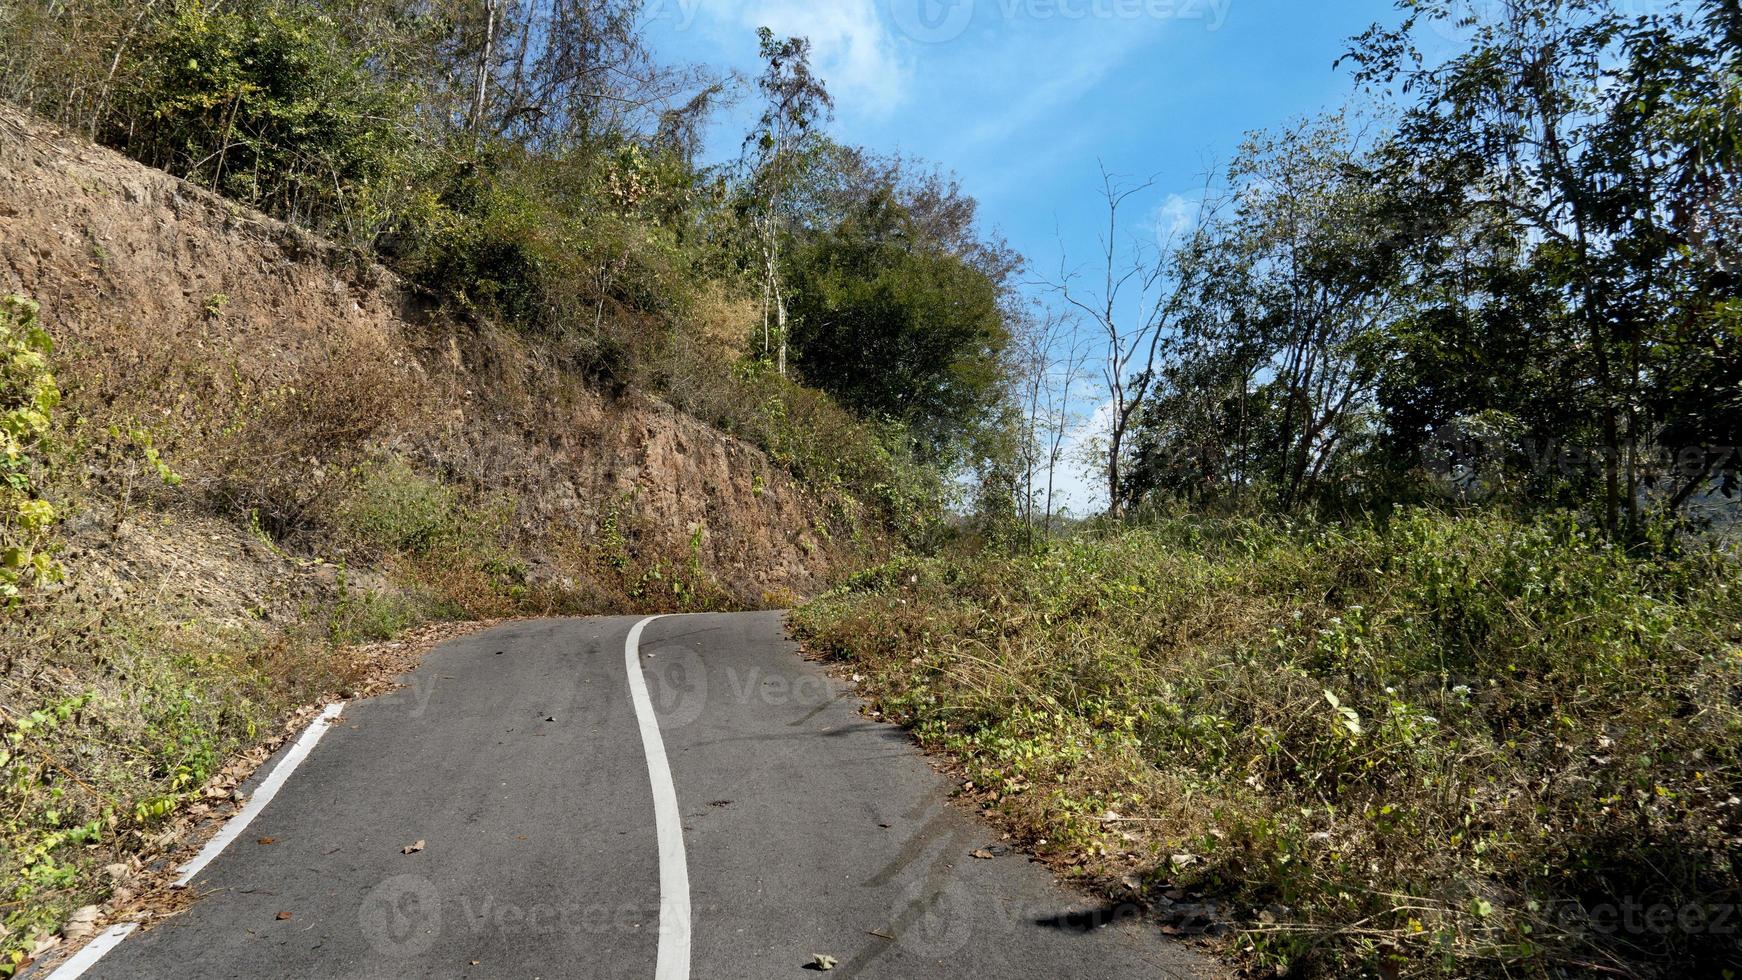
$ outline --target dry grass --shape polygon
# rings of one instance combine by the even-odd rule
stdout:
[[[801,610],[799,632],[816,651],[854,659],[887,715],[913,725],[920,739],[959,754],[974,785],[1022,837],[1093,878],[1139,891],[1174,923],[1214,911],[1236,926],[1242,962],[1256,974],[1343,976],[1713,976],[1742,967],[1741,926],[1683,925],[1680,914],[1714,923],[1737,908],[1742,835],[1742,577],[1725,558],[1630,559],[1566,524],[1413,515],[1382,529],[1283,529],[1254,524],[1185,522],[1060,545],[1040,555],[899,563]],[[1673,921],[1626,918],[1633,906]]]
[[[760,325],[761,309],[758,301],[750,297],[735,295],[717,280],[703,280],[695,289],[687,312],[691,330],[703,346],[715,353],[723,363],[730,364],[748,353],[748,341],[752,332]]]
[[[7,736],[0,764],[0,879],[8,883],[0,908],[0,974],[9,973],[40,934],[52,933],[71,910],[101,897],[115,884],[100,871],[105,865],[162,849],[170,823],[201,799],[203,786],[231,760],[277,730],[279,720],[298,705],[356,686],[365,665],[307,628],[287,632],[218,630],[172,620],[159,611],[124,602],[93,607],[68,596],[22,617],[13,617],[0,634],[0,722]]]
[[[196,451],[193,458],[207,461],[198,483],[221,512],[257,523],[277,540],[300,545],[326,538],[333,529],[333,516],[341,500],[357,486],[381,436],[400,427],[417,406],[416,392],[402,371],[393,368],[384,351],[337,348],[320,360],[300,363],[292,375],[270,388],[256,389],[242,402],[243,417],[217,434],[205,452]]]

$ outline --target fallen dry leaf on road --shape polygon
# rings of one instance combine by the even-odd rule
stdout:
[[[276,839],[274,837],[266,836],[257,839],[256,843],[260,845],[272,845],[276,843]]]
[[[284,920],[288,920],[292,918],[293,913],[289,911],[281,911],[276,914],[276,919],[281,921]]]
[[[978,859],[992,859],[995,855],[989,850],[982,848],[971,851],[971,857]]]
[[[402,854],[410,855],[421,851],[425,849],[426,844],[425,840],[420,839],[411,844],[406,846],[401,849]]]

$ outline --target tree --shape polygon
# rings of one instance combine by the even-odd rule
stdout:
[[[809,236],[786,261],[791,286],[792,344],[798,369],[806,381],[825,390],[862,416],[898,421],[908,429],[923,460],[946,464],[958,460],[967,443],[988,423],[999,399],[1009,338],[997,287],[964,259],[932,245],[890,188],[881,188],[836,227]]]
[[[1128,450],[1126,439],[1147,399],[1166,345],[1175,335],[1206,269],[1201,259],[1208,242],[1207,225],[1215,205],[1207,193],[1201,198],[1195,224],[1182,234],[1169,230],[1157,248],[1128,235],[1120,212],[1133,197],[1153,187],[1154,179],[1127,186],[1102,168],[1102,189],[1107,213],[1096,270],[1100,281],[1086,288],[1080,285],[1080,273],[1063,264],[1055,288],[1069,305],[1085,314],[1104,337],[1102,376],[1110,398],[1110,421],[1103,469],[1109,497],[1109,516],[1117,520],[1122,514],[1128,489],[1122,476]]]
[[[1038,525],[1042,537],[1051,537],[1057,468],[1062,458],[1064,440],[1079,417],[1072,409],[1074,394],[1083,378],[1090,358],[1085,338],[1072,319],[1057,311],[1045,311],[1038,315],[1028,314],[1017,320],[1013,381],[1017,384],[1016,398],[1022,413],[1021,461],[1024,488],[1018,504],[1032,544],[1032,534]]]
[[[334,22],[299,9],[271,9],[254,16],[188,3],[153,21],[135,45],[134,63],[107,102],[114,110],[94,121],[100,138],[115,145],[126,145],[138,159],[288,219],[365,241],[375,229],[361,214],[361,198],[395,166],[408,147],[402,124],[409,120],[415,92],[376,75],[365,52],[352,47]]]
[[[746,144],[754,144],[756,155],[750,178],[755,195],[763,204],[759,227],[762,261],[763,355],[767,356],[778,339],[777,368],[782,375],[786,374],[788,310],[780,275],[782,238],[790,232],[783,218],[782,201],[800,171],[800,160],[811,147],[806,142],[815,125],[831,114],[833,103],[824,85],[809,66],[810,44],[807,38],[791,37],[778,41],[767,27],[758,29],[760,55],[766,65],[757,85],[764,99],[764,111]],[[770,327],[771,311],[775,320],[772,338]]]
[[[1403,0],[1406,21],[1399,29],[1371,28],[1351,53],[1363,82],[1400,85],[1415,96],[1400,125],[1395,179],[1500,225],[1523,248],[1483,273],[1487,282],[1505,282],[1510,264],[1553,293],[1532,301],[1570,329],[1537,331],[1567,371],[1549,382],[1576,394],[1555,417],[1525,422],[1538,447],[1557,456],[1589,454],[1596,458],[1597,510],[1605,528],[1636,535],[1651,499],[1674,511],[1731,461],[1709,441],[1735,431],[1735,270],[1712,249],[1735,249],[1738,92],[1735,48],[1742,17],[1733,1],[1711,0],[1702,9],[1633,14],[1610,0],[1512,0],[1493,17],[1475,21],[1469,50],[1428,65],[1408,42],[1417,22],[1462,16],[1457,4],[1441,0]],[[1666,474],[1652,459],[1661,452],[1691,461],[1685,472]],[[1688,397],[1690,377],[1719,387],[1720,397]],[[1511,413],[1512,404],[1450,406],[1466,414],[1490,407]],[[1446,283],[1453,269],[1425,269],[1425,276]]]
[[[1135,416],[1134,448],[1124,489],[1125,502],[1179,499],[1200,507],[1260,503],[1287,511],[1324,503],[1352,488],[1331,486],[1354,447],[1364,446],[1372,430],[1373,387],[1379,367],[1370,353],[1374,337],[1407,303],[1408,293],[1399,279],[1385,199],[1373,185],[1371,161],[1348,132],[1340,115],[1300,122],[1278,132],[1249,134],[1227,172],[1226,207],[1195,235],[1188,295],[1176,304],[1170,338],[1149,370],[1146,405]]]
[[[1374,371],[1360,356],[1362,342],[1394,316],[1404,300],[1392,264],[1370,246],[1386,236],[1382,201],[1369,176],[1370,168],[1338,115],[1299,123],[1280,132],[1251,136],[1231,167],[1229,180],[1238,204],[1225,240],[1233,266],[1220,272],[1222,287],[1236,283],[1245,293],[1221,305],[1227,312],[1243,386],[1251,387],[1275,417],[1262,420],[1253,475],[1263,477],[1281,509],[1292,510],[1317,497],[1340,449],[1358,437],[1363,428],[1361,417],[1370,404]]]

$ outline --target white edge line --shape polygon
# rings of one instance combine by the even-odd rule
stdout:
[[[292,772],[310,753],[344,707],[345,702],[335,702],[328,705],[303,733],[292,747],[250,797],[242,810],[228,821],[216,836],[210,839],[196,856],[181,868],[181,874],[173,887],[184,887],[236,839],[270,802],[288,779]]]
[[[266,807],[288,779],[292,772],[309,754],[345,706],[343,701],[329,704],[308,727],[258,787],[239,813],[228,820],[218,834],[209,840],[197,855],[180,869],[180,876],[172,887],[184,887],[246,829],[255,817]],[[48,975],[47,980],[75,980],[91,968],[109,951],[139,927],[137,923],[127,922],[111,926]]]
[[[48,980],[73,980],[81,976],[93,966],[110,950],[138,928],[138,923],[129,922],[112,925],[54,970]]]
[[[645,626],[661,617],[652,616],[635,623],[625,641],[625,659],[628,687],[639,725],[652,790],[659,855],[661,902],[655,980],[688,980],[690,974],[691,910],[681,815],[662,738],[639,660],[639,639]]]

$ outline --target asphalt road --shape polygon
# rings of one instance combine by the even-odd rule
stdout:
[[[429,654],[398,693],[349,705],[243,834],[193,878],[193,908],[119,943],[83,975],[92,978],[754,978],[803,977],[815,953],[834,957],[839,978],[1136,978],[1216,975],[1213,967],[1142,922],[1105,919],[1018,852],[976,860],[969,853],[996,841],[993,831],[948,801],[949,786],[895,728],[863,718],[845,687],[796,656],[777,613],[666,616],[645,625],[636,649],[624,650],[636,619],[555,620],[512,624],[450,643]],[[629,660],[638,655],[648,712],[638,714]]]

